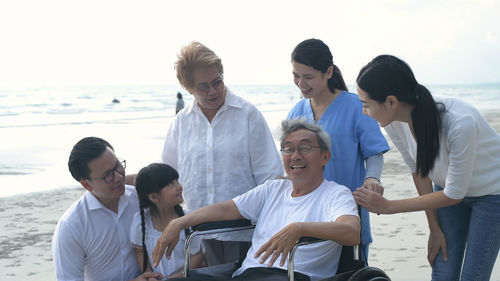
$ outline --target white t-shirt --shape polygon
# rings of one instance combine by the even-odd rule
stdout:
[[[269,179],[273,179],[283,175],[282,163],[271,133],[263,116],[254,105],[235,95],[227,88],[225,102],[210,123],[195,101],[184,110],[178,114],[170,125],[167,133],[162,156],[163,162],[172,166],[179,172],[179,181],[182,185],[184,198],[188,209],[193,210],[209,205],[231,199],[247,191]]]
[[[152,267],[154,272],[159,272],[167,277],[183,269],[184,263],[184,246],[186,238],[184,231],[181,231],[179,241],[172,253],[170,260],[166,259],[165,254],[162,258],[157,268]],[[145,210],[144,215],[146,232],[145,243],[149,258],[149,264],[152,265],[152,254],[158,239],[162,233],[154,228],[151,218],[150,210],[149,208]],[[136,213],[130,228],[130,236],[132,245],[137,248],[142,248],[142,235],[141,218],[140,213]],[[199,240],[195,239],[191,244],[190,249],[190,254],[195,254],[199,252],[200,248]]]
[[[57,280],[116,281],[126,281],[136,278],[140,273],[135,254],[135,250],[130,243],[129,232],[134,215],[139,209],[137,194],[133,186],[125,186],[126,190],[120,198],[118,210],[118,214],[106,208],[93,194],[88,191],[65,212],[58,223],[52,241],[52,250]]]
[[[324,180],[322,184],[311,193],[298,197],[291,197],[293,188],[290,180],[282,179],[267,181],[248,192],[233,199],[241,215],[246,218],[257,222],[252,239],[252,245],[240,269],[235,272],[235,277],[248,268],[255,267],[266,267],[270,258],[263,264],[259,263],[259,259],[254,258],[255,252],[275,234],[289,224],[295,222],[333,222],[342,215],[358,215],[357,207],[351,192],[348,188],[331,181]],[[313,281],[335,275],[337,268],[342,246],[334,241],[326,241],[318,243],[299,247],[295,255],[295,271],[308,275]],[[273,266],[287,270],[287,262],[283,267],[279,267],[279,260]]]
[[[436,184],[444,188],[444,193],[451,199],[461,199],[465,197],[475,197],[487,195],[500,194],[500,137],[478,110],[472,106],[455,98],[442,96],[434,96],[435,101],[444,104],[446,110],[441,113],[442,124],[439,155],[432,169],[429,174],[429,178]],[[395,121],[384,128],[394,144],[401,153],[412,173],[416,173],[416,142],[412,135],[407,123]]]

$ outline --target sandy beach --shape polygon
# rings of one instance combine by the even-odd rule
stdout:
[[[50,247],[53,232],[59,218],[69,206],[83,194],[83,189],[75,183],[62,189],[4,197],[0,198],[0,280],[6,281],[23,280],[28,281],[55,280]],[[430,280],[430,268],[426,260],[428,228],[424,212],[391,215],[371,215],[374,241],[371,247],[369,263],[386,271],[393,280]],[[97,133],[90,128],[82,126],[79,134],[83,136],[91,132],[95,135],[100,133],[114,145],[118,155],[127,159],[130,164],[127,170],[132,173],[137,171],[140,167],[153,161],[158,157],[163,139],[163,130],[166,126],[165,120],[159,119],[153,122],[148,122],[149,127],[145,127],[145,122],[121,124],[108,124],[101,127]],[[386,154],[382,181],[386,188],[385,196],[391,199],[411,197],[417,194],[411,180],[411,177],[397,150],[393,149]],[[67,169],[63,166],[70,148],[80,136],[72,136],[58,142],[66,147],[55,156],[62,157],[60,176],[68,177]],[[483,112],[495,129],[500,132],[500,114],[493,112]],[[268,116],[264,113],[274,134],[282,117],[278,112]],[[133,137],[134,130],[150,130],[147,139],[138,140]],[[497,261],[491,280],[500,280],[500,265]],[[14,185],[1,188],[16,188]]]

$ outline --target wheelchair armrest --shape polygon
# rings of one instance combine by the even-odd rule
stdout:
[[[288,274],[289,280],[294,280],[294,257],[295,253],[299,246],[301,246],[321,242],[326,240],[322,239],[321,239],[313,237],[301,237],[294,246],[290,252],[288,258]]]
[[[236,219],[238,220],[221,221],[209,222],[196,225],[192,227],[193,232],[194,231],[203,231],[219,229],[230,228],[244,227],[248,226],[252,226],[252,224],[250,220],[244,219]]]
[[[359,269],[363,263],[362,261],[359,261],[359,252],[360,246],[356,245],[354,246],[343,246],[343,250],[341,254],[342,255],[348,254],[348,258],[352,260],[352,262],[348,264],[342,264],[343,261],[342,256],[339,262],[339,269],[343,266],[343,271],[354,269]],[[301,237],[294,246],[290,252],[288,258],[288,274],[289,280],[294,280],[294,257],[296,250],[301,246],[321,242],[326,240],[313,237]],[[344,254],[344,248],[346,252]]]
[[[189,249],[191,242],[195,237],[202,235],[213,234],[246,230],[255,228],[255,225],[252,224],[250,220],[244,219],[237,219],[239,220],[219,221],[209,222],[196,225],[191,227],[192,231],[186,239],[184,247],[185,256],[184,269],[184,277],[189,277],[190,262],[190,258]]]
[[[301,237],[298,241],[298,243],[305,243],[310,244],[312,243],[324,241],[325,240],[313,237]]]

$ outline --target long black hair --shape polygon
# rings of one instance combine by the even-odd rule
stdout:
[[[157,207],[155,205],[147,196],[152,193],[158,193],[166,186],[175,180],[178,180],[179,176],[178,172],[172,167],[166,164],[158,163],[153,163],[141,169],[137,175],[135,180],[135,184],[139,200],[141,220],[142,236],[143,262],[143,272],[145,272],[148,264],[149,259],[145,243],[146,229],[145,231],[144,209],[148,208],[152,209]],[[183,208],[179,205],[175,205],[174,210],[180,217],[184,215]],[[189,229],[185,229],[186,237],[189,233]]]
[[[340,70],[333,62],[333,57],[327,45],[318,39],[307,39],[298,44],[294,49],[291,55],[291,60],[311,67],[323,73],[326,73],[329,67],[333,65],[333,75],[327,82],[329,90],[334,93],[336,89],[347,91],[347,87],[345,83]]]
[[[417,145],[417,156],[416,165],[417,172],[423,177],[427,176],[434,166],[435,161],[439,154],[441,122],[440,113],[445,108],[439,109],[430,92],[426,87],[418,83],[409,65],[401,59],[391,55],[379,55],[361,69],[357,79],[357,83],[360,88],[367,92],[370,98],[381,103],[386,101],[387,96],[392,95],[398,98],[398,100],[413,106],[411,117],[412,123]]]

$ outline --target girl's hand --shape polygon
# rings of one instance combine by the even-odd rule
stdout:
[[[447,261],[448,259],[447,250],[447,246],[445,237],[442,231],[440,229],[438,230],[431,230],[429,235],[428,246],[428,254],[427,258],[429,263],[432,268],[436,257],[440,250],[442,251],[442,255],[444,260]]]

